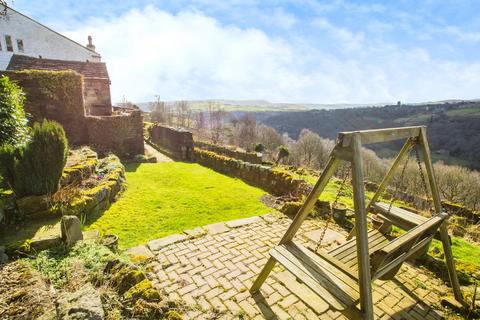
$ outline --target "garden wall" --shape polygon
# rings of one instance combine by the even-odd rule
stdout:
[[[154,124],[149,127],[149,142],[162,151],[166,153],[174,158],[184,160],[192,160],[192,153],[194,146],[193,138],[191,132],[181,129],[158,124]]]
[[[237,159],[255,164],[262,164],[262,154],[260,153],[253,152],[239,151],[233,148],[230,148],[225,146],[221,146],[201,141],[195,141],[194,143],[195,147],[203,150],[212,151],[218,154],[225,155],[225,156]]]
[[[70,71],[31,71],[1,71],[0,73],[17,82],[24,92],[26,96],[25,105],[25,111],[31,115],[31,123],[49,119],[59,122],[64,128],[70,143],[78,145],[88,143],[88,136],[86,128],[83,91],[83,77],[77,73]]]
[[[88,135],[88,142],[100,152],[104,154],[112,152],[122,158],[130,158],[136,155],[144,153],[143,128],[143,119],[140,111],[136,110],[127,115],[99,116],[87,116],[86,119]]]
[[[237,177],[250,184],[260,188],[274,195],[280,196],[289,194],[297,196],[308,193],[309,188],[306,182],[302,180],[296,179],[289,173],[258,164],[253,164],[214,153],[214,152],[194,148],[192,160],[202,165],[224,174]]]
[[[131,157],[144,153],[143,144],[143,123],[141,111],[133,111],[132,113],[113,116],[86,116],[84,96],[84,81],[81,75],[73,71],[46,71],[30,70],[28,71],[1,71],[0,73],[5,75],[16,81],[26,94],[25,109],[31,116],[31,123],[48,119],[56,121],[64,127],[70,145],[81,145],[86,144],[91,145],[101,153],[112,152],[123,158]]]

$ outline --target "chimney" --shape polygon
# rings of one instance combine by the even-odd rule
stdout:
[[[88,39],[88,43],[86,47],[91,50],[94,51],[95,51],[95,47],[92,42],[92,38],[89,34]]]

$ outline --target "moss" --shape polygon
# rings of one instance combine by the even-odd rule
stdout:
[[[168,311],[165,315],[165,319],[170,320],[182,320],[183,318],[180,314],[175,311],[171,310],[172,311]]]
[[[135,285],[125,292],[123,296],[127,299],[129,299],[136,300],[140,298],[146,300],[146,301],[159,300],[160,296],[157,290],[153,287],[152,282],[147,279],[145,279]]]
[[[112,278],[112,282],[114,286],[117,290],[119,294],[123,294],[131,288],[145,279],[145,275],[141,271],[137,269],[133,269],[130,265],[122,264],[122,267],[117,271],[115,273]]]
[[[300,208],[303,204],[302,202],[287,202],[282,206],[281,211],[281,212],[290,217],[294,217],[297,213]]]

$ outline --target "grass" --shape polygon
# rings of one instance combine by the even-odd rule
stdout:
[[[158,238],[208,224],[259,215],[267,213],[272,210],[261,202],[260,198],[265,192],[260,189],[247,185],[240,180],[223,175],[197,164],[177,162],[150,164],[134,164],[126,165],[127,190],[122,195],[103,215],[96,217],[88,217],[86,223],[87,229],[99,229],[101,233],[112,233],[118,235],[120,239],[119,244],[122,249],[145,243],[149,240]]]
[[[447,111],[446,114],[449,116],[480,116],[480,103],[478,104],[476,104],[467,108],[460,108]]]
[[[476,266],[477,270],[480,269],[480,246],[477,246],[461,238],[456,237],[452,235],[452,249],[454,257],[456,260]],[[440,252],[444,252],[443,251],[442,243],[438,240],[434,240],[431,245],[430,250],[437,248]]]

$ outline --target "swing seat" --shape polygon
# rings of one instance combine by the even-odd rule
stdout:
[[[377,202],[372,205],[373,211],[379,214],[398,227],[404,230],[409,230],[418,225],[428,220],[428,218],[407,210],[394,206],[391,207],[389,212],[389,204],[384,202]]]
[[[356,304],[360,298],[360,294],[358,290],[358,273],[356,239],[353,239],[330,251],[315,253],[292,241],[274,247],[270,252],[271,257],[281,264],[307,286],[322,298],[336,310],[342,311]],[[377,230],[368,231],[369,256],[372,280],[379,279],[385,280],[393,278],[400,268],[404,261],[418,253],[427,246],[438,229],[449,215],[443,213],[431,218],[391,241]]]

